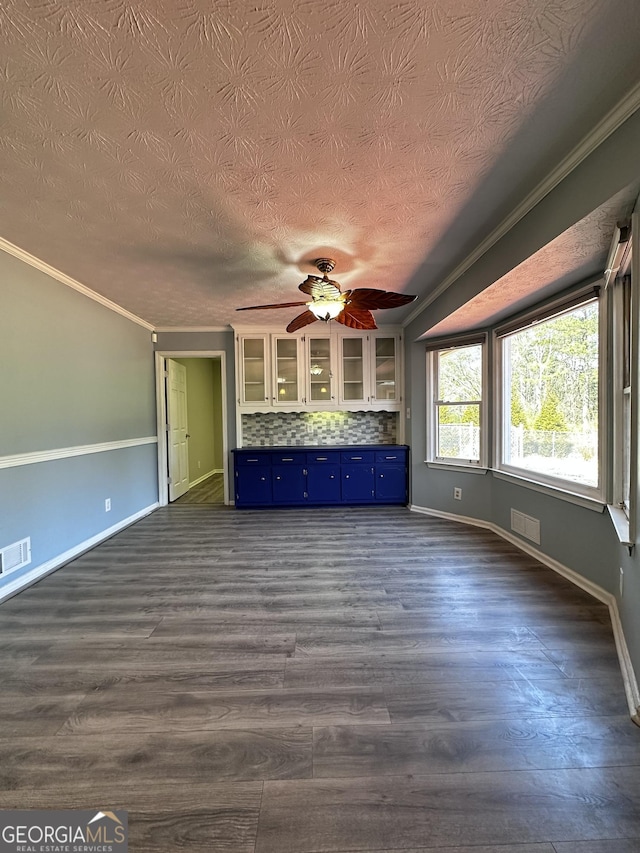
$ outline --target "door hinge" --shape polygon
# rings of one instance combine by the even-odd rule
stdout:
[[[167,484],[171,485],[172,483],[173,482],[171,477],[168,477],[167,480]]]

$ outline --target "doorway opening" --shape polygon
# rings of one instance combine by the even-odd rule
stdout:
[[[156,352],[156,390],[157,394],[159,503],[164,506],[169,503],[199,505],[229,505],[225,353],[221,351],[197,352],[174,352]]]

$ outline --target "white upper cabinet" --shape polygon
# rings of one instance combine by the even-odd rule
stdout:
[[[272,336],[273,355],[272,394],[272,404],[276,407],[285,407],[298,406],[304,402],[304,395],[302,386],[300,349],[301,341],[298,337],[290,335],[286,337]]]
[[[306,378],[306,391],[305,395],[306,407],[310,409],[328,409],[336,407],[336,376],[335,339],[328,335],[320,337],[307,334],[304,338],[304,351]]]
[[[269,368],[268,335],[243,337],[238,338],[238,345],[236,363],[236,371],[238,379],[238,401],[240,405],[250,407],[257,410],[264,409],[270,406],[270,383],[268,373]]]
[[[238,405],[245,410],[266,411],[277,409],[294,411],[333,410],[355,411],[373,409],[399,411],[401,399],[401,358],[400,335],[381,330],[365,333],[335,327],[322,334],[304,333],[295,335],[239,333],[237,339]]]
[[[340,338],[340,403],[346,406],[361,403],[370,403],[370,396],[365,367],[365,349],[366,339],[360,336],[356,337],[347,336]]]
[[[371,382],[371,400],[376,408],[384,408],[390,404],[399,404],[400,400],[399,375],[399,336],[390,336],[384,333],[375,332],[370,334],[371,366],[372,371]]]

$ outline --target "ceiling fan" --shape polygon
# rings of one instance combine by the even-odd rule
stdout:
[[[335,268],[335,261],[329,258],[319,258],[313,262],[323,276],[310,275],[299,286],[299,290],[311,297],[310,301],[302,301],[243,307],[235,310],[258,310],[306,306],[307,310],[295,317],[286,328],[286,332],[294,332],[317,320],[328,321],[332,319],[352,329],[366,330],[378,328],[371,310],[395,308],[408,304],[418,297],[371,288],[360,288],[342,291],[338,283],[328,278],[328,274]]]

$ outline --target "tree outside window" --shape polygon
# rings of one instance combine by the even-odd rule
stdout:
[[[508,415],[505,419],[502,460],[508,466],[575,483],[588,488],[597,488],[599,484],[599,305],[596,299],[503,337],[504,395]]]
[[[437,460],[463,462],[479,465],[481,458],[481,408],[482,402],[483,348],[481,344],[439,350],[433,353],[434,362],[435,456]]]

